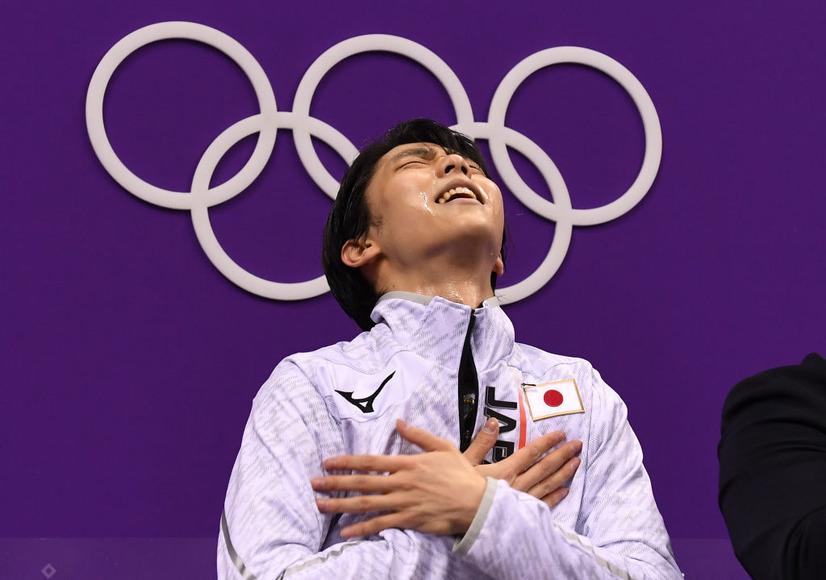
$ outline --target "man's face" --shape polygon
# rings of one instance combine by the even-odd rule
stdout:
[[[457,154],[449,154],[440,146],[430,143],[413,143],[397,146],[381,158],[366,191],[366,197],[372,223],[367,236],[379,245],[384,258],[395,260],[401,266],[416,266],[416,261],[441,252],[467,248],[469,258],[491,260],[492,270],[500,274],[502,268],[500,254],[504,224],[504,215],[501,192],[495,183],[486,177],[476,163]]]

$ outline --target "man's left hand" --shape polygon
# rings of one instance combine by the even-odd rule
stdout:
[[[365,495],[342,498],[317,498],[316,503],[321,512],[347,513],[386,512],[368,520],[344,528],[341,534],[343,538],[368,536],[389,528],[415,529],[419,531],[440,534],[462,534],[467,531],[479,507],[486,485],[485,479],[452,443],[399,420],[396,427],[402,437],[423,449],[425,453],[417,455],[354,455],[333,457],[323,463],[327,470],[350,470],[368,473],[347,475],[331,475],[311,480],[313,490],[323,492],[360,492]]]

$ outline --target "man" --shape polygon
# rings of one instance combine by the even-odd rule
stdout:
[[[352,341],[284,359],[257,395],[229,485],[218,549],[219,578],[540,578],[680,578],[623,403],[586,361],[557,356],[514,342],[513,327],[494,297],[495,278],[503,272],[504,215],[500,190],[489,178],[479,150],[471,140],[429,120],[415,120],[395,127],[359,155],[345,176],[325,229],[323,264],[335,298],[365,331]]]
[[[826,443],[826,359],[812,352],[800,364],[768,370],[737,383],[728,396],[723,409],[719,447],[720,475],[719,504],[727,525],[737,557],[754,580],[821,580],[826,578]]]

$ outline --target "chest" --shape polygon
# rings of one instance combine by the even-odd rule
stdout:
[[[592,409],[590,386],[565,369],[539,373],[524,369],[510,361],[502,361],[490,368],[479,369],[471,391],[472,401],[467,401],[467,388],[462,392],[458,370],[408,354],[393,357],[373,373],[338,372],[327,394],[328,404],[334,405],[341,424],[343,452],[353,454],[390,454],[419,452],[398,436],[395,430],[396,419],[401,419],[461,446],[463,423],[476,435],[490,417],[496,419],[500,426],[498,440],[485,459],[491,462],[498,462],[508,457],[534,439],[553,431],[564,430],[567,439],[588,440]],[[587,454],[587,444],[582,451]]]

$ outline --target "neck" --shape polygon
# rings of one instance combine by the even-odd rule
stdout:
[[[477,308],[481,303],[494,295],[490,282],[491,270],[477,269],[471,271],[459,268],[455,264],[448,267],[439,267],[434,263],[425,268],[403,269],[392,268],[386,263],[384,268],[378,268],[375,285],[380,294],[393,291],[405,291],[428,296],[439,296],[448,300]]]

